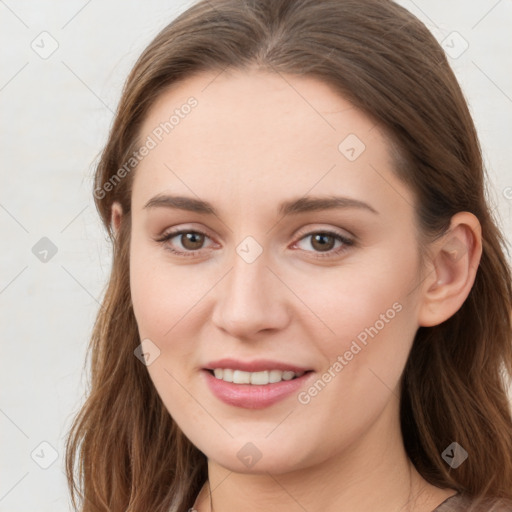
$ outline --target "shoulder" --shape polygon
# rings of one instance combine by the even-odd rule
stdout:
[[[512,500],[500,498],[472,498],[467,495],[461,494],[456,494],[445,501],[436,508],[433,512],[512,512]]]

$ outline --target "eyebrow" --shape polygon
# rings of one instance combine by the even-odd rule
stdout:
[[[370,205],[362,201],[351,198],[339,196],[334,196],[318,197],[307,196],[286,201],[280,204],[277,212],[283,216],[293,214],[297,214],[307,212],[345,208],[354,208],[366,210],[378,215],[378,212]],[[151,199],[145,204],[144,208],[150,208],[163,207],[175,209],[179,209],[202,214],[218,216],[218,213],[211,203],[206,201],[190,197],[159,194]]]

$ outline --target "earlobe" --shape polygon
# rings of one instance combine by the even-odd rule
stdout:
[[[115,235],[117,235],[118,232],[121,224],[122,218],[122,208],[120,203],[115,201],[112,205],[111,212],[111,225]]]
[[[482,252],[481,227],[477,218],[469,212],[460,212],[452,217],[450,228],[446,235],[440,240],[434,242],[432,257],[432,269],[423,284],[419,318],[419,326],[432,326],[440,324],[455,314],[460,308],[469,294],[474,283]]]

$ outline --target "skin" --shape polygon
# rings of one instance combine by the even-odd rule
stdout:
[[[388,142],[376,124],[328,86],[311,77],[284,76],[253,70],[198,74],[159,96],[141,129],[141,141],[192,95],[199,103],[138,165],[133,181],[130,276],[133,305],[141,339],[149,338],[161,352],[147,370],[168,411],[189,439],[207,456],[214,511],[233,511],[431,511],[456,491],[431,486],[415,470],[404,451],[399,424],[399,382],[417,327],[439,324],[457,312],[471,289],[481,254],[481,231],[476,217],[464,211],[453,217],[450,233],[431,244],[425,268],[420,267],[414,193],[395,176]],[[253,410],[226,405],[210,393],[201,370],[209,361],[223,357],[251,360],[262,358],[284,361],[315,370],[306,389],[349,349],[353,340],[397,302],[402,308],[307,405],[299,402],[296,393],[265,409]],[[376,211],[352,207],[280,215],[277,209],[280,202],[306,196],[328,196],[333,194],[364,201]],[[175,194],[210,201],[218,212],[217,216],[164,207],[145,208],[146,203],[157,194]],[[191,252],[195,246],[179,235],[166,242],[155,241],[172,228],[200,229],[208,235],[193,258],[172,254],[168,247]],[[331,257],[314,257],[325,253],[312,235],[331,229],[355,242],[338,254],[332,254],[342,243],[329,237],[323,247]],[[367,147],[356,160],[350,162],[337,146],[350,134],[355,134]],[[236,253],[236,248],[248,235],[255,239],[263,251],[251,264]],[[237,458],[237,452],[250,441],[260,451],[261,459],[249,469]],[[117,202],[112,209],[113,228],[118,229],[124,215]],[[210,510],[205,486],[195,506],[201,512]]]

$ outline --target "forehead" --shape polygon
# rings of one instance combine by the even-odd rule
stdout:
[[[391,184],[393,165],[387,140],[374,122],[328,85],[312,77],[301,77],[250,70],[200,73],[172,86],[156,100],[141,129],[139,140],[152,146],[140,163],[135,174],[133,202],[135,207],[153,194],[171,191],[222,200],[238,201],[242,208],[258,207],[258,199],[267,205],[286,196],[306,195],[309,191],[319,194],[329,194],[335,190],[348,196],[380,195],[376,202],[396,200],[397,193],[403,197],[409,193],[401,183]]]
[[[325,147],[338,150],[336,142],[348,134],[353,134],[370,142],[368,133],[376,128],[373,122],[328,85],[312,77],[302,77],[252,70],[230,70],[215,74],[210,72],[200,73],[172,86],[157,99],[149,113],[141,131],[142,135],[150,134],[159,127],[163,128],[166,141],[176,154],[181,148],[189,150],[192,144],[197,152],[198,138],[206,147],[210,142],[225,150],[234,149],[233,138],[235,134],[237,146],[243,145],[246,150],[254,148],[260,157],[264,148],[258,145],[267,135],[278,136],[273,145],[286,142],[282,148],[296,151],[309,141],[304,149],[324,142]],[[186,107],[190,98],[194,98],[196,105],[191,108]],[[193,142],[188,136],[192,130],[195,136]],[[165,123],[170,120],[172,125],[165,130]]]

